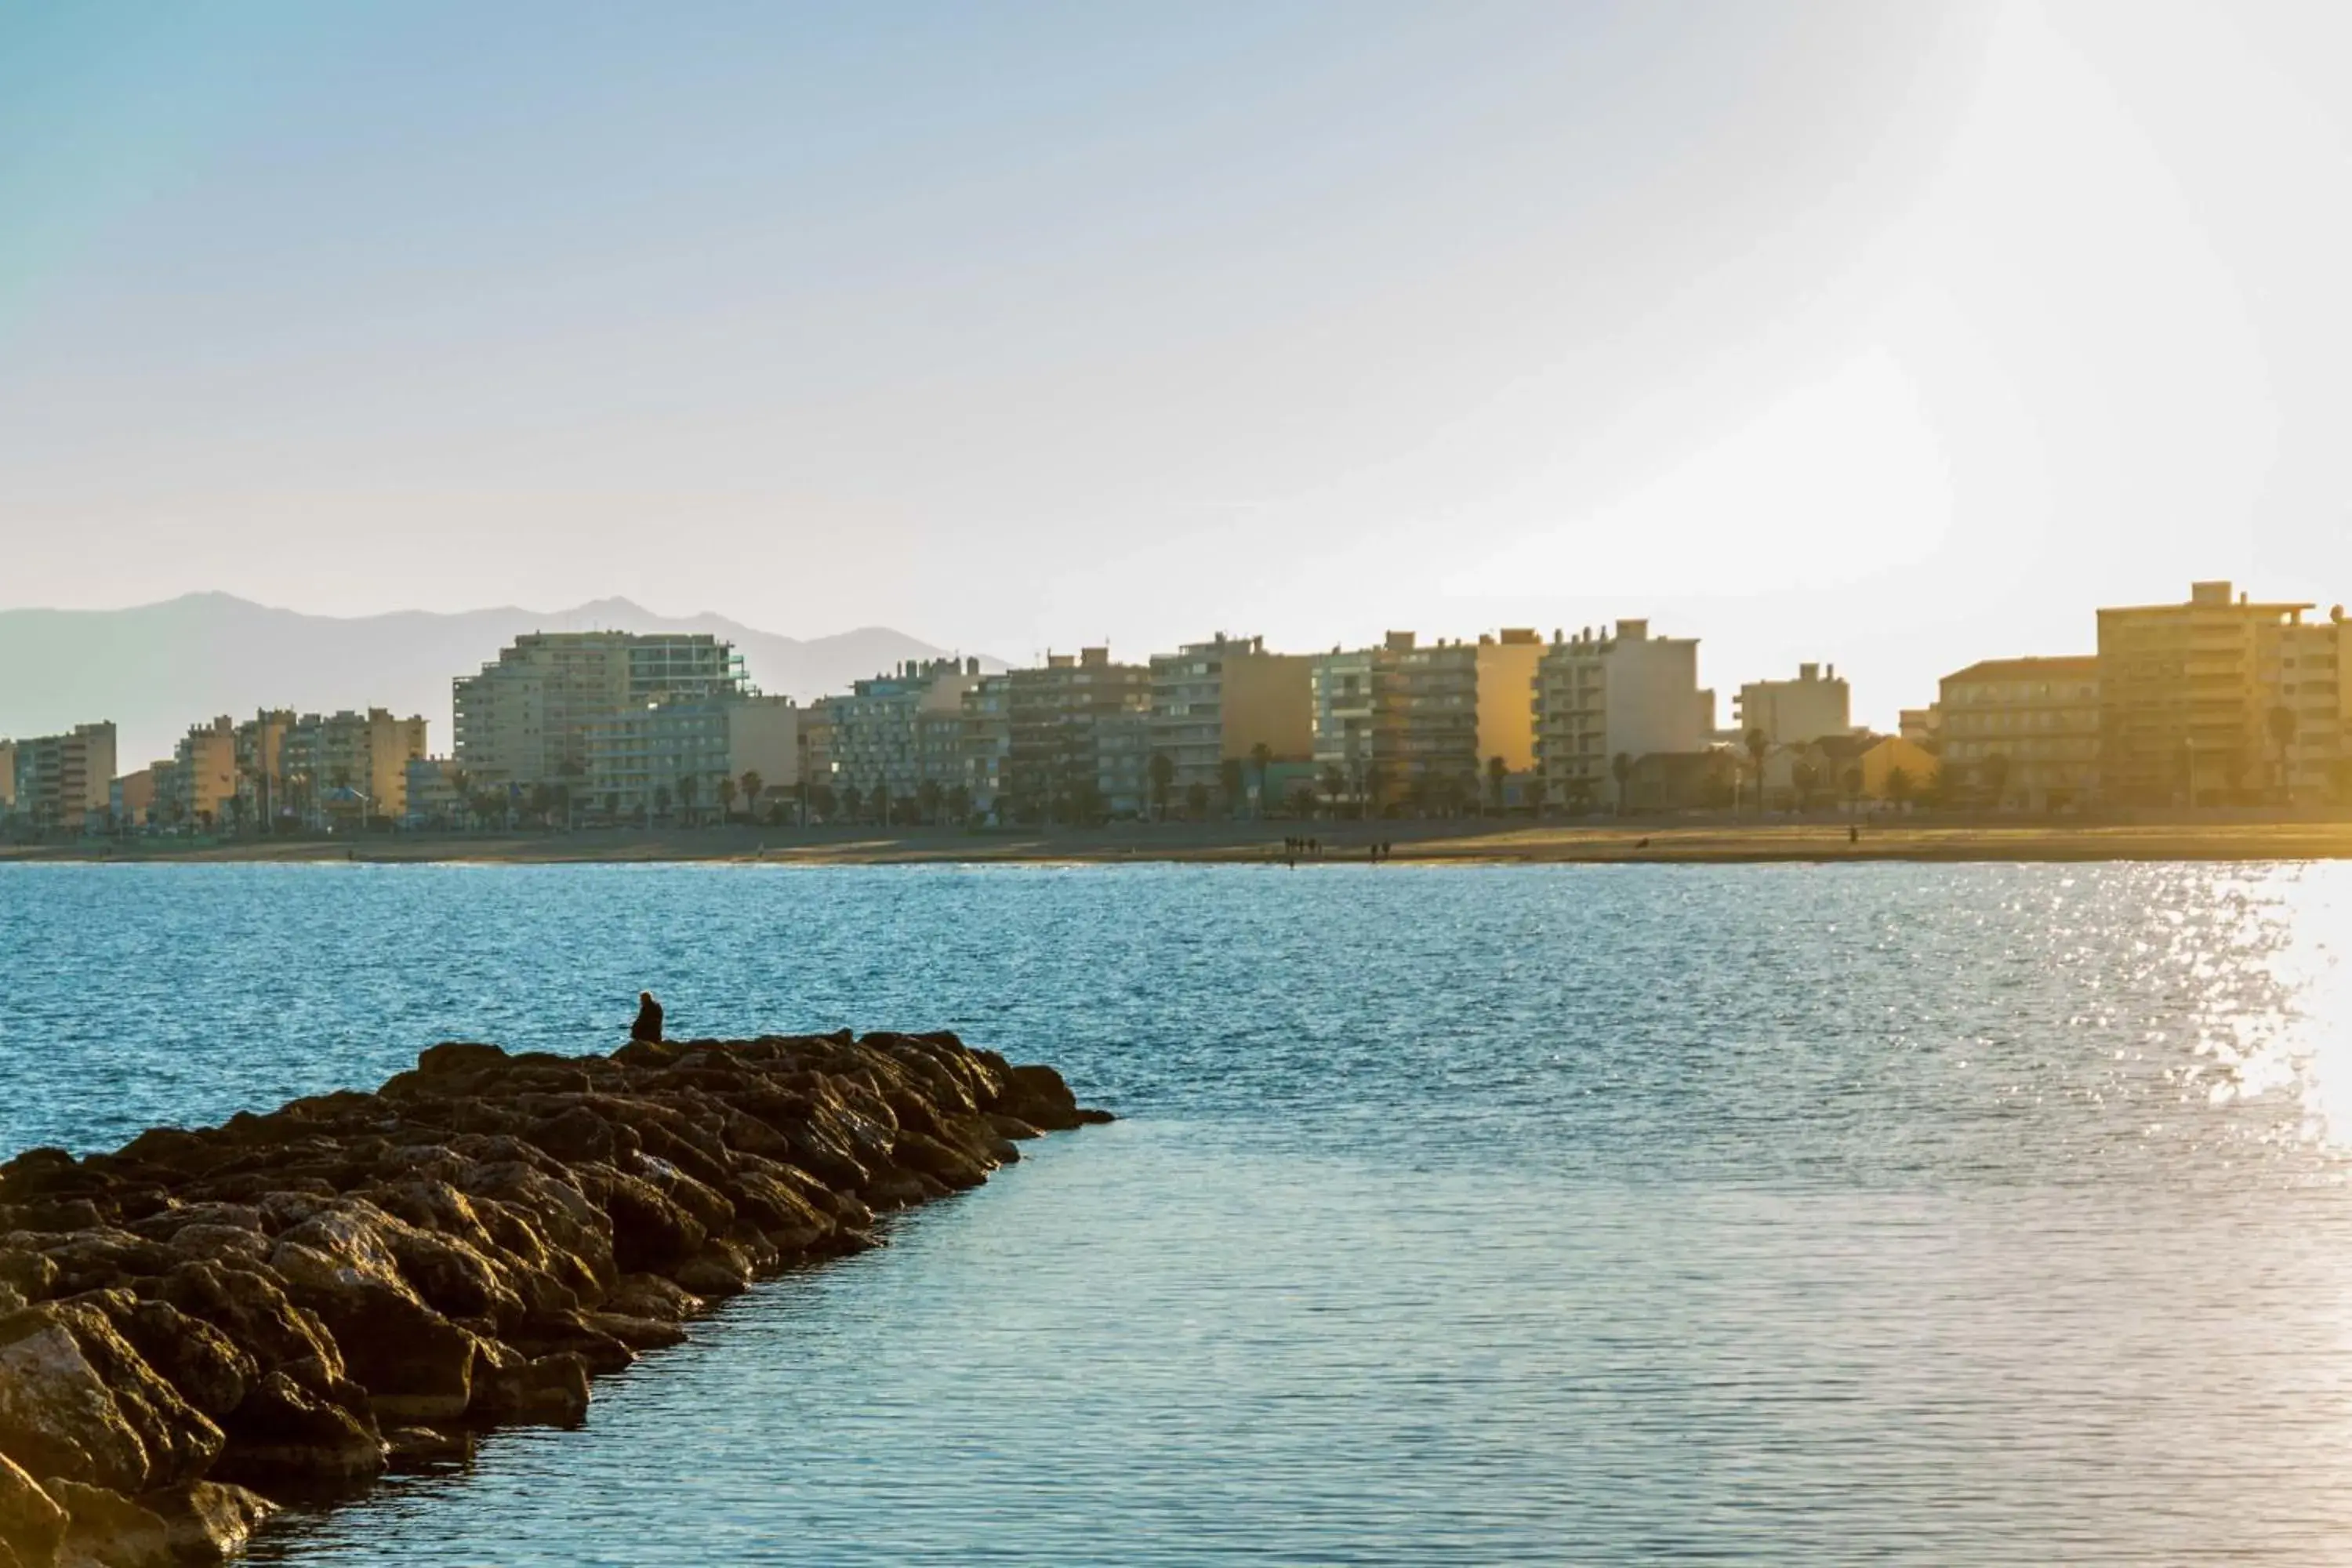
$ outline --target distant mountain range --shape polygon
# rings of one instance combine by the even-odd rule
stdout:
[[[376,706],[428,718],[433,749],[446,752],[451,742],[451,679],[495,658],[502,647],[525,632],[583,630],[707,632],[735,644],[760,689],[809,700],[908,659],[939,656],[943,650],[894,630],[875,626],[808,640],[776,635],[708,614],[685,618],[665,617],[619,597],[550,613],[509,606],[451,614],[402,612],[356,618],[316,616],[262,605],[221,593],[201,593],[148,605],[110,611],[0,610],[0,736],[49,733],[85,721],[112,719],[119,727],[120,766],[127,771],[165,755],[189,725],[225,712],[244,717],[263,707],[327,711]]]

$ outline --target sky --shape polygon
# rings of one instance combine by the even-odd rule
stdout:
[[[1973,658],[2091,650],[2095,605],[2177,599],[2203,576],[2326,605],[2352,588],[2352,7],[2252,4],[1622,4],[783,5],[78,4],[0,8],[0,606],[108,607],[212,588],[320,614],[572,604],[613,594],[806,637],[877,624],[1013,659],[1103,640],[1130,658],[1223,629],[1299,649],[1637,617],[1701,640],[1702,678],[1724,691],[1820,659],[1853,680],[1857,718],[1885,725]]]

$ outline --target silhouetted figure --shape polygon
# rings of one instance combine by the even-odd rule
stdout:
[[[649,992],[641,992],[639,1011],[631,1031],[631,1040],[658,1043],[663,1039],[663,1009]]]

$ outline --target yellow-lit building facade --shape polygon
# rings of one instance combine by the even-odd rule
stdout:
[[[1950,804],[2041,812],[2080,809],[2096,798],[2100,788],[2101,711],[2098,658],[2088,655],[1983,660],[1944,677],[1939,684],[1937,737],[1947,800]]]

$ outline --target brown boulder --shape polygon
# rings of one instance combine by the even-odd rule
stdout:
[[[0,1553],[9,1554],[25,1568],[51,1568],[67,1526],[67,1511],[40,1486],[5,1454],[0,1454]]]
[[[315,1381],[322,1384],[345,1377],[344,1363],[332,1337],[316,1316],[292,1302],[276,1279],[255,1268],[230,1264],[192,1261],[179,1265],[161,1281],[160,1298],[186,1315],[209,1322],[266,1371],[308,1363],[321,1369]]]
[[[70,1518],[57,1560],[59,1568],[166,1568],[226,1562],[242,1548],[255,1528],[276,1510],[274,1505],[243,1488],[199,1481],[131,1497],[73,1482],[58,1482],[54,1490]]]
[[[37,1473],[131,1493],[202,1477],[222,1448],[221,1430],[187,1403],[116,1332],[104,1311],[86,1301],[44,1303],[0,1319],[0,1450]]]
[[[373,1479],[385,1469],[385,1447],[371,1421],[298,1384],[286,1372],[265,1373],[226,1422],[229,1440],[213,1473],[217,1477],[272,1489],[341,1490]]]
[[[105,1297],[110,1320],[144,1361],[164,1378],[190,1405],[215,1420],[234,1411],[260,1371],[254,1358],[212,1325],[160,1300],[133,1301],[118,1292]]]
[[[591,1398],[587,1366],[578,1354],[562,1352],[528,1360],[506,1347],[486,1346],[486,1354],[475,1372],[475,1401],[468,1418],[478,1425],[575,1426],[585,1420]]]

